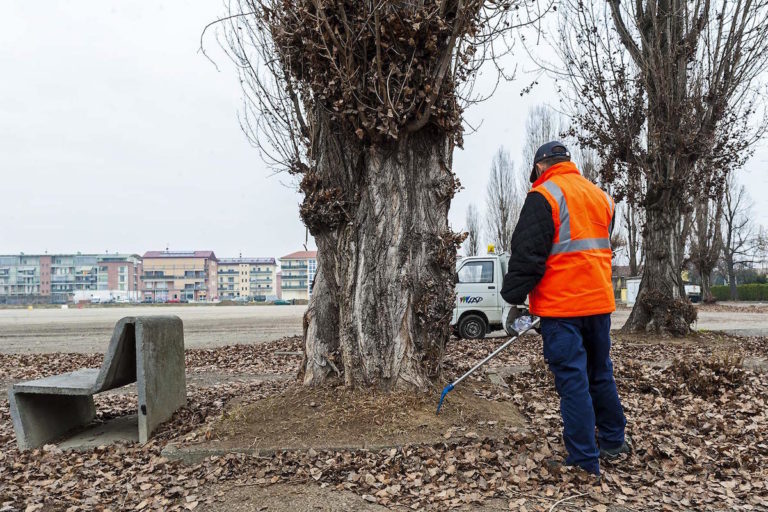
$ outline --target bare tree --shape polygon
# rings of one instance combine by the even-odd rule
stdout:
[[[642,237],[640,235],[639,227],[641,223],[640,214],[638,207],[627,201],[622,211],[623,221],[626,228],[627,238],[627,250],[630,276],[639,276],[642,263]]]
[[[758,268],[764,276],[768,270],[768,229],[764,226],[760,224],[757,235],[755,238],[756,252]]]
[[[614,261],[619,258],[622,257],[623,253],[627,253],[628,246],[626,233],[627,231],[622,214],[622,209],[625,207],[621,204],[617,204],[614,215],[613,223],[613,227],[610,238],[610,244]]]
[[[480,245],[481,227],[479,214],[474,204],[470,204],[467,209],[466,216],[466,221],[465,228],[467,235],[464,246],[466,256],[474,256],[479,254],[480,250]]]
[[[584,177],[596,184],[600,185],[600,163],[598,154],[594,149],[587,147],[582,147],[577,145],[572,152],[572,160],[574,161]]]
[[[312,298],[304,320],[304,355],[300,375],[305,385],[319,385],[341,380],[348,386],[389,390],[402,387],[426,389],[439,374],[453,306],[456,249],[463,239],[448,228],[448,209],[459,184],[452,170],[453,147],[462,143],[462,110],[477,97],[471,86],[481,65],[509,51],[511,32],[527,14],[531,0],[424,0],[404,2],[365,0],[230,0],[223,45],[239,70],[245,98],[241,125],[253,143],[260,147],[267,161],[300,177],[304,199],[299,212],[318,245],[318,265]]]
[[[522,156],[523,166],[528,166],[532,167],[535,154],[538,148],[542,145],[548,142],[560,139],[563,129],[563,123],[560,114],[545,105],[537,105],[530,109],[527,118]]]
[[[500,147],[493,159],[486,191],[486,212],[485,216],[487,239],[501,251],[510,250],[512,237],[526,194],[525,173],[516,172],[509,153]]]
[[[736,276],[736,268],[753,262],[756,243],[754,227],[751,217],[752,205],[744,186],[736,183],[734,177],[730,176],[726,186],[723,201],[722,226],[723,254],[723,261],[728,281],[731,300],[738,300],[738,292]]]
[[[600,157],[602,183],[613,185],[615,196],[643,209],[644,225],[643,234],[644,270],[638,299],[624,328],[629,331],[650,329],[684,335],[696,314],[686,299],[681,274],[694,197],[714,194],[731,169],[739,166],[766,125],[753,119],[761,111],[757,84],[768,57],[768,32],[764,28],[768,6],[765,2],[729,0],[672,0],[661,2],[654,0],[592,2],[566,1],[558,49],[566,68],[562,73],[570,99],[563,103],[576,105],[572,113],[582,144],[595,149]]]
[[[723,211],[722,205],[723,201],[721,196],[714,198],[703,196],[696,201],[693,226],[691,233],[689,245],[690,260],[700,277],[702,302],[708,303],[715,302],[711,290],[711,277],[720,259],[723,249],[723,242],[721,228],[721,223]]]

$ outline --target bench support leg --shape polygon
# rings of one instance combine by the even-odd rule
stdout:
[[[9,393],[10,411],[19,450],[33,449],[56,440],[75,428],[88,425],[95,417],[95,409],[93,397],[89,395],[79,396],[18,393],[11,390]]]
[[[183,329],[181,320],[176,317],[139,317],[136,324],[137,358],[137,378],[139,442],[146,443],[159,425],[172,417],[175,411],[186,404],[186,388]]]

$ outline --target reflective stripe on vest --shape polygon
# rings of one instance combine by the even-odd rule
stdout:
[[[548,180],[541,184],[553,197],[558,204],[560,225],[559,230],[559,241],[553,244],[550,255],[584,251],[594,249],[611,249],[610,238],[594,238],[571,240],[570,216],[566,199],[560,187],[552,181]],[[606,191],[602,191],[608,202],[609,209],[611,213],[611,218],[613,215],[613,205],[612,200]]]
[[[588,239],[570,240],[554,244],[550,254],[559,254],[583,251],[593,249],[611,249],[609,238],[590,238]]]

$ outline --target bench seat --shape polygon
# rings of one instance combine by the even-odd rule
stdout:
[[[47,377],[35,380],[18,383],[13,386],[14,390],[18,393],[45,394],[76,395],[91,395],[95,394],[95,389],[100,369],[81,369],[69,373]]]

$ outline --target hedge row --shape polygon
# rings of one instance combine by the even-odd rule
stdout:
[[[745,284],[741,285],[737,285],[738,300],[747,301],[768,301],[768,284]],[[716,300],[721,301],[730,300],[730,290],[728,285],[724,285],[720,286],[712,286],[712,293]]]

